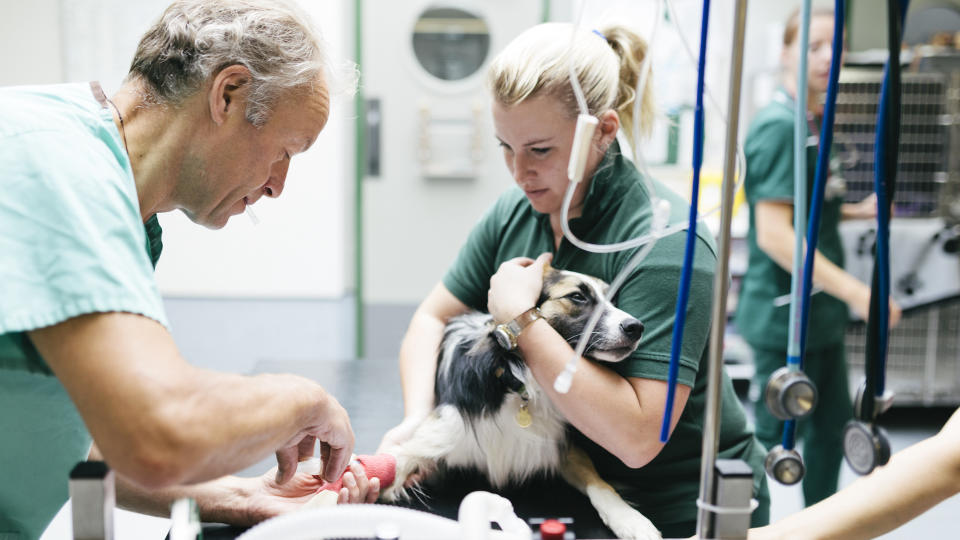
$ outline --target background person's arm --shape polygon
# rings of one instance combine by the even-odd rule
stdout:
[[[167,330],[154,320],[134,314],[113,312],[79,316],[29,333],[30,338],[68,392],[105,459],[119,474],[146,488],[154,489],[214,479],[248,466],[272,452],[277,452],[280,482],[286,481],[295,471],[297,460],[313,451],[314,437],[320,441],[325,464],[324,478],[335,479],[345,470],[355,441],[346,412],[333,397],[312,381],[291,375],[260,375],[252,377],[220,373],[196,368],[183,360]]]
[[[937,435],[913,445],[895,454],[887,465],[856,481],[832,496],[808,508],[768,526],[751,530],[748,536],[749,540],[786,540],[816,538],[822,540],[851,540],[873,538],[899,527],[947,498],[960,492],[960,409],[957,410]]]
[[[399,365],[404,405],[404,421],[389,431],[384,437],[377,453],[389,452],[391,448],[409,438],[418,424],[434,407],[434,390],[439,347],[442,340],[444,328],[449,319],[466,312],[470,309],[453,295],[442,283],[438,283],[419,306],[413,316],[402,341],[399,353]]]
[[[787,272],[792,272],[795,237],[793,225],[793,206],[787,203],[768,201],[758,201],[755,206],[755,224],[758,247]],[[813,284],[821,288],[825,292],[847,303],[851,310],[866,321],[869,313],[870,287],[858,280],[825,257],[817,250],[814,255],[814,263]],[[891,299],[889,320],[891,326],[896,325],[902,313],[899,306]]]
[[[843,203],[841,206],[841,220],[875,219],[877,215],[877,198],[874,192],[858,202],[854,203]],[[893,212],[891,210],[891,217]]]

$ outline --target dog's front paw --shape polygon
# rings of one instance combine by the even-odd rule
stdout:
[[[662,536],[652,522],[635,509],[628,507],[614,510],[605,516],[608,527],[614,532],[617,538],[633,540],[661,540]]]
[[[421,480],[435,469],[434,465],[427,461],[411,458],[402,454],[397,456],[395,478],[393,483],[380,491],[379,500],[386,502],[395,502],[409,500],[416,491]]]
[[[378,500],[385,502],[392,503],[407,499],[409,497],[402,483],[395,481],[392,485],[384,489],[381,489]]]

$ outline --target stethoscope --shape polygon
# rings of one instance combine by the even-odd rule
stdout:
[[[866,474],[889,460],[890,446],[886,432],[875,423],[877,416],[890,406],[893,396],[884,390],[889,310],[889,211],[895,185],[899,131],[900,89],[899,47],[902,24],[909,1],[888,0],[888,38],[890,53],[882,87],[875,148],[875,189],[878,207],[878,230],[867,337],[866,379],[855,400],[855,417],[845,428],[843,440],[844,454],[848,463],[858,474]],[[807,248],[803,269],[803,283],[798,311],[796,281],[792,281],[791,306],[787,366],[776,371],[771,377],[765,391],[765,402],[772,415],[785,420],[782,443],[769,452],[765,463],[768,474],[781,483],[789,485],[799,482],[805,471],[802,459],[795,449],[796,420],[809,414],[816,405],[816,388],[802,370],[812,282],[813,261],[832,133],[844,16],[842,1],[836,1],[832,59],[821,133],[807,236]],[[801,206],[805,201],[805,158],[800,130],[805,118],[806,62],[803,54],[800,61],[795,142],[795,189],[795,225],[797,237],[794,262],[794,278],[799,273],[796,265],[801,248],[800,223],[796,218],[807,213]],[[809,21],[809,0],[804,3],[802,51],[806,52]]]
[[[889,439],[884,429],[876,423],[877,417],[891,406],[893,394],[885,389],[885,371],[888,339],[890,274],[889,269],[889,224],[891,204],[895,191],[898,157],[901,102],[901,73],[899,59],[902,29],[909,1],[888,0],[888,57],[881,89],[875,144],[874,188],[877,198],[877,233],[871,289],[870,311],[867,324],[865,378],[858,391],[855,400],[855,418],[846,425],[843,438],[844,454],[847,462],[853,470],[862,475],[870,473],[875,467],[886,464],[891,454]]]
[[[835,17],[831,62],[816,164],[809,220],[806,224],[806,251],[803,234],[806,214],[806,140],[807,88],[807,51],[809,44],[810,0],[805,0],[803,6],[794,130],[794,219],[795,243],[792,273],[787,360],[786,365],[773,373],[768,381],[764,393],[765,404],[772,415],[784,421],[782,442],[768,453],[764,464],[768,475],[785,485],[795,484],[803,478],[805,469],[802,458],[795,448],[796,421],[810,414],[817,405],[817,388],[803,371],[803,363],[812,284],[813,262],[819,235],[820,215],[823,203],[832,137],[837,87],[838,83],[844,21],[844,6],[841,0],[835,1]]]

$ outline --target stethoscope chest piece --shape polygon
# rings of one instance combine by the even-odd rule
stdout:
[[[854,471],[861,475],[869,474],[874,468],[884,465],[889,461],[891,453],[889,439],[885,431],[882,427],[856,420],[851,420],[845,427],[843,442],[844,455],[847,462]]]
[[[765,462],[765,469],[767,474],[783,485],[794,485],[801,481],[805,473],[805,468],[801,455],[794,449],[786,449],[781,445],[776,445],[767,455]]]
[[[764,397],[766,405],[771,414],[781,420],[786,420],[802,418],[810,414],[816,406],[818,396],[816,388],[812,382],[802,371],[792,370],[785,366],[776,370],[771,376],[766,385]]]

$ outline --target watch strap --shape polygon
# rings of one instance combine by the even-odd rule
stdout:
[[[533,307],[522,313],[507,324],[507,326],[515,339],[519,337],[520,333],[529,325],[538,319],[542,318],[542,314],[539,307]]]

